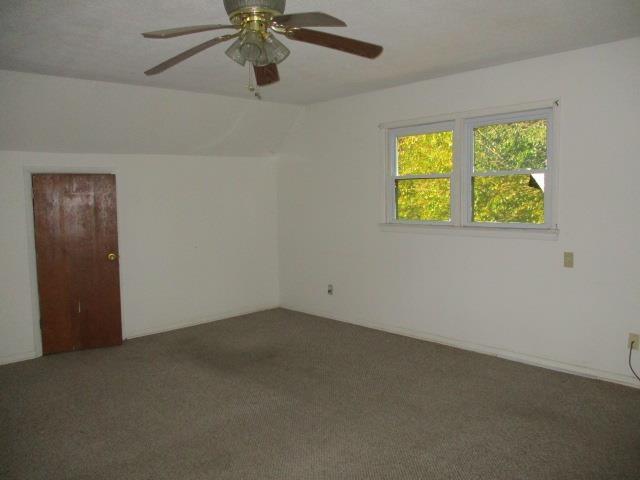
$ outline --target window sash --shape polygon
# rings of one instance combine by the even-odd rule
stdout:
[[[553,146],[553,108],[548,108],[532,110],[471,118],[463,120],[464,133],[463,137],[464,149],[464,158],[462,162],[462,213],[463,211],[461,226],[468,227],[516,228],[523,229],[548,229],[552,227],[552,204],[553,188],[546,189],[543,193],[544,203],[544,223],[538,224],[531,223],[479,222],[473,220],[473,177],[485,177],[540,173],[545,173],[545,184],[553,185],[554,180],[551,167],[554,155]],[[547,124],[547,136],[546,140],[547,154],[547,164],[545,169],[519,169],[499,171],[479,172],[474,172],[474,129],[483,126],[505,124],[534,120],[545,120]]]
[[[389,217],[388,221],[395,223],[429,225],[451,225],[454,223],[456,203],[453,199],[457,193],[455,190],[455,176],[454,174],[457,162],[455,153],[456,149],[456,136],[455,121],[450,120],[414,126],[397,128],[388,130],[388,135],[387,139],[388,147],[389,169],[387,190]],[[448,173],[441,173],[410,175],[398,175],[397,142],[398,138],[415,135],[421,135],[449,131],[453,133],[453,162],[452,171]],[[450,183],[450,206],[451,218],[447,221],[437,221],[407,220],[398,218],[396,188],[396,181],[401,180],[412,180],[415,179],[449,179]]]

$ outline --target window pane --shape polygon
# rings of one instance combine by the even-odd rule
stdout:
[[[450,221],[450,178],[439,178],[437,179],[424,179],[396,180],[396,202],[397,219],[401,220],[424,221]]]
[[[508,175],[510,176],[473,177],[473,222],[523,223],[544,224],[544,197],[543,188],[540,184],[544,185],[544,181],[537,174],[537,180],[531,175]]]
[[[547,155],[547,120],[531,120],[504,124],[486,125],[474,129],[474,170],[479,172],[512,170],[519,169],[546,169]]]
[[[397,176],[428,174],[445,174],[451,172],[453,163],[453,131],[443,131],[402,137],[398,137],[396,141],[397,155]]]

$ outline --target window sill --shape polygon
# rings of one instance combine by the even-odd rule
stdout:
[[[449,225],[420,224],[404,223],[384,223],[379,225],[380,230],[384,232],[438,235],[446,235],[468,237],[503,238],[535,240],[557,241],[559,237],[559,229],[515,228],[509,228],[477,226],[465,226],[465,227]]]

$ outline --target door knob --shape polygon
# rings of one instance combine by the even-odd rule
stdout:
[[[112,252],[107,255],[107,259],[110,261],[115,261],[118,257],[118,255],[117,254]]]

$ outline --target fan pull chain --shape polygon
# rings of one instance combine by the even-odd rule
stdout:
[[[249,62],[248,61],[249,69],[248,67],[249,73],[249,83],[247,87],[250,93],[252,93],[255,98],[259,100],[263,100],[262,99],[258,86],[254,84],[254,72],[253,65]]]

